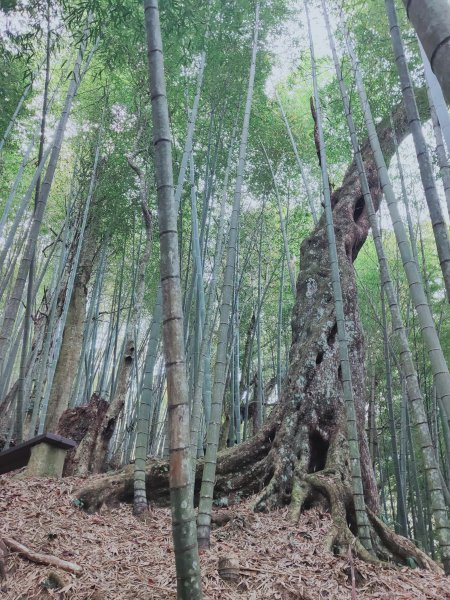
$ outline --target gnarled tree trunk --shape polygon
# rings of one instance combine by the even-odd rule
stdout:
[[[280,402],[272,411],[262,429],[247,442],[221,452],[218,457],[215,496],[243,497],[256,493],[260,494],[255,506],[256,510],[266,510],[291,503],[295,510],[325,502],[331,510],[336,526],[329,541],[330,547],[348,542],[356,531],[349,464],[346,420],[340,375],[335,313],[332,293],[324,215],[310,235],[301,245],[301,269],[297,284],[297,296],[292,318],[292,339],[288,371],[284,381]],[[378,496],[365,430],[365,410],[366,394],[364,363],[364,339],[359,316],[353,262],[368,236],[369,224],[355,162],[351,162],[341,187],[332,194],[333,214],[344,301],[353,387],[357,416],[364,494],[367,507],[375,513],[378,508]],[[132,500],[132,470],[128,468],[115,474],[99,478],[77,493],[88,510],[96,510],[100,505]],[[152,502],[161,502],[168,498],[166,464],[152,461],[147,467],[147,495]],[[372,154],[368,142],[361,148],[375,209],[378,209],[382,194]],[[388,119],[378,125],[379,136],[386,159],[390,159],[395,151]],[[400,108],[394,115],[397,138],[401,141],[408,132],[405,114]],[[197,485],[200,477],[202,463],[197,466]]]

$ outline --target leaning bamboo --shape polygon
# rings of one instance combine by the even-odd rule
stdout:
[[[409,290],[419,321],[424,341],[427,348],[437,391],[445,407],[447,417],[450,421],[450,375],[423,286],[417,263],[414,258],[405,228],[399,211],[398,204],[388,172],[386,164],[378,137],[357,58],[346,27],[342,20],[343,27],[346,32],[345,38],[348,51],[351,61],[357,88],[363,110],[365,122],[368,132],[369,140],[374,156],[382,189],[384,193],[392,221],[395,236],[409,286]]]
[[[53,145],[50,154],[49,162],[39,198],[35,208],[28,237],[18,270],[13,290],[6,305],[0,336],[0,373],[2,370],[9,346],[11,334],[13,329],[23,292],[31,261],[34,254],[48,198],[55,174],[67,123],[73,102],[81,80],[81,64],[87,46],[89,26],[87,24],[77,57],[61,115],[56,131]]]
[[[350,107],[350,103],[335,47],[328,18],[325,2],[322,0],[322,5],[343,103],[350,135],[355,154],[355,158],[366,208],[373,234],[374,241],[379,262],[382,282],[383,287],[386,293],[391,314],[393,327],[398,343],[402,373],[406,383],[409,401],[412,408],[415,428],[426,468],[426,476],[439,543],[446,572],[450,571],[450,530],[437,463],[435,457],[423,400],[414,363],[407,336],[402,320],[395,292],[393,287],[376,217],[371,194],[358,141],[355,127]],[[385,352],[388,352],[386,335],[384,341]],[[397,472],[395,477],[400,478]],[[407,524],[403,521],[403,527]]]
[[[405,55],[395,7],[393,0],[385,0],[386,11],[388,16],[393,49],[402,91],[404,105],[409,127],[413,137],[423,188],[431,219],[440,265],[448,298],[450,302],[450,245],[446,222],[441,207],[426,141],[424,136],[408,66]]]

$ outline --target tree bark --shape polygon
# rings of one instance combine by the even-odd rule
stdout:
[[[317,129],[319,144],[318,151],[322,171],[323,193],[325,207],[326,227],[328,246],[328,254],[331,272],[331,285],[333,296],[337,334],[339,342],[339,362],[338,377],[342,385],[342,389],[345,406],[347,429],[348,457],[351,471],[352,495],[358,538],[368,552],[372,552],[372,541],[365,504],[362,477],[360,446],[361,437],[358,431],[356,411],[356,405],[353,392],[352,377],[352,370],[350,364],[348,338],[340,272],[340,262],[338,256],[331,201],[331,187],[329,179],[320,105],[314,49],[308,6],[305,0],[305,10],[307,18],[311,57],[315,110],[313,114],[315,125]],[[341,527],[334,523],[339,531]],[[352,217],[357,221],[358,215]]]
[[[87,404],[66,410],[59,420],[58,433],[63,436],[72,439],[77,442],[77,446],[68,452],[65,462],[63,476],[79,475],[85,475],[93,471],[94,453],[97,446],[97,441],[102,432],[102,425],[109,406],[108,402],[102,398],[95,392]]]

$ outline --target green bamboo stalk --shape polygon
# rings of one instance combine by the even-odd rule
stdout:
[[[284,248],[288,269],[293,296],[296,297],[296,289],[295,276],[291,260],[285,222],[282,212],[281,201],[275,176],[271,162],[264,145],[261,143],[264,155],[270,171],[273,183],[275,195],[276,196],[281,229],[283,238]],[[314,223],[317,223],[317,218],[313,212]]]
[[[401,218],[396,197],[388,173],[386,164],[377,134],[364,84],[353,45],[347,32],[345,37],[350,58],[369,136],[369,140],[377,166],[381,185],[387,202],[393,225],[394,232],[409,286],[410,295],[418,316],[422,333],[428,352],[438,394],[442,399],[446,411],[447,419],[450,419],[450,375],[423,286],[417,264],[413,256],[404,225]],[[344,30],[347,31],[345,24],[342,22]]]
[[[14,287],[6,305],[3,322],[0,333],[0,372],[2,371],[6,355],[8,351],[11,336],[24,288],[31,261],[34,254],[40,229],[58,161],[66,127],[73,101],[81,81],[82,71],[81,67],[83,58],[87,45],[90,17],[89,19],[81,43],[64,105],[56,131],[53,145],[51,149],[49,162],[39,198],[35,209],[29,234],[16,277]],[[87,70],[88,62],[83,71]]]
[[[177,595],[180,600],[194,600],[202,598],[200,571],[191,488],[191,475],[188,390],[185,367],[185,360],[177,224],[177,209],[173,189],[172,157],[171,138],[164,72],[163,51],[157,0],[144,0],[145,18],[147,37],[152,113],[155,173],[158,200],[161,284],[162,294],[164,351],[166,366],[168,403],[170,464],[169,481],[171,500],[173,536],[177,577]]]
[[[200,357],[197,381],[194,387],[194,391],[191,415],[191,452],[194,470],[196,465],[196,447],[198,447],[198,435],[200,430],[201,416],[201,403],[204,387],[206,395],[204,405],[205,409],[204,413],[206,425],[210,422],[211,404],[211,383],[210,350],[211,337],[214,325],[214,304],[224,248],[225,214],[226,203],[228,196],[228,186],[239,113],[238,110],[231,137],[220,202],[219,225],[216,237],[214,253],[213,267],[208,289],[206,307],[204,331],[200,351]]]
[[[450,6],[447,0],[403,0],[408,17],[415,29],[422,44],[430,63],[432,69],[440,83],[445,98],[448,104],[450,104],[450,73],[448,67],[450,60]]]
[[[328,33],[346,116],[355,156],[366,208],[372,230],[380,268],[383,286],[386,292],[392,319],[393,329],[397,337],[398,342],[403,376],[406,382],[409,400],[414,418],[414,424],[426,468],[425,472],[442,556],[446,572],[450,570],[450,529],[438,470],[420,388],[405,329],[403,325],[396,297],[389,272],[388,264],[385,256],[371,195],[350,108],[350,104],[334,44],[324,1],[322,0],[323,11],[325,15]],[[363,105],[366,110],[366,122],[368,126],[370,139],[375,158],[378,163],[380,151],[378,136],[371,120],[367,119],[368,108],[367,97]],[[358,75],[357,82],[360,92],[363,91],[361,75],[357,70]],[[417,264],[410,254],[410,264],[417,269]],[[406,242],[406,231],[403,236]],[[386,168],[383,157],[384,170]]]
[[[368,519],[365,506],[361,468],[358,433],[356,419],[356,412],[353,394],[351,372],[345,323],[345,316],[334,227],[324,139],[322,124],[321,111],[317,80],[315,59],[308,5],[305,0],[304,4],[307,18],[312,69],[312,74],[319,141],[320,159],[323,184],[323,192],[325,203],[326,226],[331,276],[339,344],[339,351],[344,400],[346,408],[347,428],[352,485],[356,521],[358,529],[358,536],[362,544],[369,551],[373,550]]]
[[[450,302],[450,245],[447,227],[440,203],[427,146],[423,132],[407,62],[404,52],[403,43],[398,23],[396,10],[393,0],[385,0],[385,5],[390,27],[390,32],[397,68],[401,84],[402,93],[409,126],[414,142],[423,188],[431,219],[440,264],[448,298]]]
[[[297,163],[305,189],[310,210],[313,220],[314,224],[317,225],[318,221],[317,212],[315,208],[313,198],[309,187],[304,169],[301,161],[299,155],[297,145],[293,136],[291,128],[282,104],[281,99],[277,91],[275,90],[276,99],[277,99],[279,106],[288,134],[296,159]]]
[[[256,10],[251,63],[243,125],[240,146],[238,168],[236,180],[233,207],[230,223],[230,230],[220,312],[220,320],[215,368],[215,373],[210,420],[207,433],[206,450],[198,513],[198,530],[197,534],[200,547],[208,547],[210,542],[210,536],[211,514],[215,479],[216,465],[224,391],[226,382],[226,362],[228,333],[231,311],[236,251],[242,190],[246,158],[250,116],[252,103],[258,43],[260,1],[256,5]]]

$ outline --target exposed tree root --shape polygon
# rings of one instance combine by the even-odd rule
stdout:
[[[409,558],[413,558],[421,568],[442,574],[442,568],[411,541],[395,533],[376,516],[374,512],[367,508],[368,513],[374,532],[378,537],[374,545],[377,551],[377,556],[372,555],[364,548],[355,535],[356,531],[356,526],[353,515],[353,503],[351,491],[345,481],[345,474],[330,468],[317,473],[304,474],[302,478],[297,474],[294,479],[291,497],[290,511],[291,517],[294,521],[298,520],[301,510],[314,504],[325,505],[331,516],[332,526],[325,543],[325,547],[333,553],[346,554],[349,548],[361,559],[372,564],[379,564],[386,563],[389,559],[403,563]],[[272,505],[275,501],[278,484],[274,476],[255,504],[255,510],[265,510],[268,504]]]
[[[367,509],[370,521],[375,531],[383,544],[393,555],[404,559],[413,558],[421,568],[427,569],[439,574],[443,573],[442,568],[425,553],[421,550],[410,540],[397,534],[384,523],[369,509]]]
[[[328,502],[332,525],[330,532],[325,543],[327,549],[333,553],[347,555],[349,547],[354,549],[354,551],[358,557],[367,562],[374,564],[379,563],[379,560],[365,549],[355,535],[356,531],[356,527],[353,515],[353,501],[349,487],[345,482],[345,477],[340,472],[329,469],[319,473],[309,474],[305,475],[305,481],[310,487],[310,494],[317,492],[323,495]]]
[[[239,450],[232,448],[221,451],[218,457],[216,476],[215,498],[226,498],[229,503],[252,495],[261,491],[267,483],[267,457],[271,444],[272,427],[268,424],[257,436],[239,446]],[[76,496],[82,504],[83,508],[89,512],[95,512],[103,506],[114,506],[121,502],[132,503],[134,491],[133,483],[134,465],[128,465],[121,470],[89,478],[85,487],[77,491]],[[150,504],[162,506],[168,505],[169,501],[168,470],[168,462],[161,460],[152,459],[147,462],[146,471],[146,482],[147,494]],[[195,479],[195,495],[199,493],[203,467],[203,461],[198,461]]]

